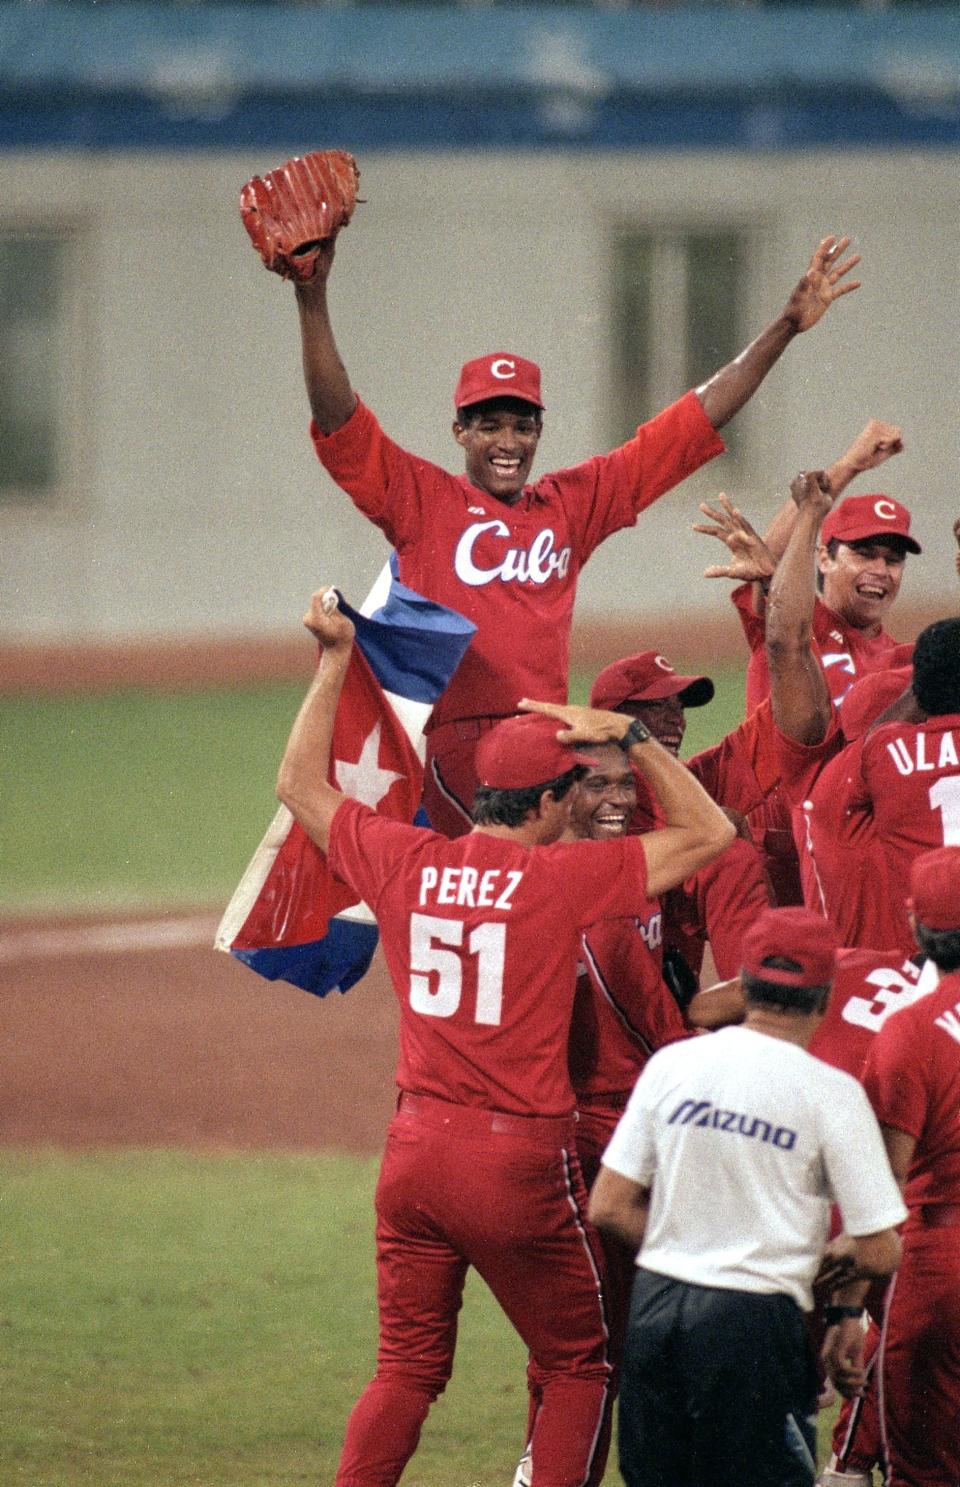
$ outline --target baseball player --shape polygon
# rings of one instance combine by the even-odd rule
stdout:
[[[881,493],[837,498],[855,476],[875,468],[904,449],[901,429],[872,419],[840,460],[818,475],[827,500],[816,558],[818,597],[812,620],[814,647],[827,679],[830,695],[839,701],[856,676],[908,660],[910,654],[888,635],[883,624],[899,593],[907,553],[919,554],[922,548],[910,534],[911,515],[904,505]],[[764,646],[766,599],[774,571],[786,548],[797,518],[795,498],[787,502],[762,540],[741,513],[722,496],[719,509],[704,502],[701,509],[711,522],[694,525],[694,530],[720,538],[731,550],[733,562],[706,568],[704,576],[746,579],[731,593],[751,651],[747,683],[748,714],[769,694],[770,682]]]
[[[909,864],[923,851],[960,842],[960,618],[949,618],[926,627],[916,641],[910,694],[915,718],[877,725],[825,766],[812,789],[805,810],[805,826],[810,854],[828,916],[840,926],[844,903],[853,891],[862,909],[872,902],[877,925],[850,924],[847,944],[863,945],[869,932],[884,936],[873,942],[909,954],[914,946],[907,911]]]
[[[882,623],[898,594],[907,551],[921,551],[910,533],[910,513],[899,503],[880,495],[853,496],[836,505],[837,497],[855,475],[876,467],[903,449],[900,429],[872,419],[845,455],[826,471],[816,471],[822,497],[823,532],[811,534],[813,546],[804,578],[818,562],[818,591],[810,617],[810,635],[805,641],[826,679],[825,695],[838,702],[858,677],[909,662],[913,647],[896,643],[886,632]],[[789,550],[796,552],[797,481],[791,486],[791,500],[777,516],[765,539],[760,538],[740,511],[721,495],[719,507],[700,506],[712,523],[695,525],[695,530],[719,537],[732,550],[732,563],[705,569],[706,576],[746,578],[732,593],[751,649],[747,681],[748,716],[769,695],[771,682],[767,637],[768,597],[773,576]],[[803,896],[788,804],[776,790],[749,817],[761,844],[777,903],[800,902]]]
[[[877,1365],[882,1448],[889,1487],[955,1487],[960,1478],[960,1098],[960,846],[949,846],[921,855],[910,866],[910,891],[917,944],[939,971],[940,981],[934,992],[887,1020],[870,1049],[863,1080],[881,1126],[893,1172],[904,1187],[909,1216],[903,1232],[903,1265],[889,1291]]]
[[[917,703],[909,687],[909,672],[874,672],[856,682],[836,707],[812,636],[816,600],[810,574],[821,521],[832,499],[822,472],[802,472],[790,486],[797,513],[792,533],[771,581],[767,605],[766,646],[771,686],[772,727],[764,739],[775,755],[775,764],[763,766],[779,775],[782,803],[791,810],[804,900],[811,907],[824,910],[831,919],[843,944],[909,951],[889,889],[887,855],[881,843],[865,827],[857,833],[855,859],[836,878],[831,873],[825,856],[831,846],[828,832],[821,875],[811,853],[812,837],[825,837],[812,806],[820,798],[833,801],[842,790],[835,777],[846,768],[837,758],[847,741],[862,735],[879,714],[888,717],[916,717]],[[776,855],[781,864],[787,855],[778,848]]]
[[[805,1053],[830,991],[836,949],[826,921],[802,908],[765,910],[743,942],[742,981],[747,1005],[746,1024],[661,1050],[648,1062],[611,1142],[589,1202],[592,1220],[639,1250],[620,1393],[620,1465],[627,1487],[725,1487],[810,1486],[815,1471],[808,1422],[816,1396],[816,1377],[804,1322],[827,1233],[831,1201],[838,1200],[854,1244],[857,1274],[884,1276],[896,1267],[900,1246],[893,1228],[905,1215],[867,1100],[856,1081]],[[847,1281],[836,1291],[825,1351],[832,1375],[844,1393],[863,1386]],[[711,1173],[709,1202],[704,1201],[703,1172]]]
[[[651,420],[619,449],[528,483],[543,428],[544,407],[539,366],[512,351],[498,350],[466,361],[456,382],[453,435],[463,454],[466,473],[455,476],[395,444],[353,389],[333,337],[327,291],[336,237],[325,212],[312,230],[302,219],[312,188],[306,177],[287,203],[286,182],[296,160],[267,176],[274,228],[267,244],[252,234],[268,266],[295,278],[305,376],[316,452],[325,469],[394,547],[401,581],[454,609],[478,626],[470,648],[429,721],[425,804],[433,826],[452,837],[468,831],[476,777],[472,760],[479,739],[497,718],[513,713],[522,694],[563,702],[567,696],[570,630],[578,573],[596,547],[614,532],[634,524],[641,511],[725,448],[717,432],[745,404],[794,337],[814,326],[835,301],[860,286],[848,277],[860,255],[845,256],[850,239],[824,237],[782,311],[735,360]],[[306,252],[276,256],[276,234],[290,238],[307,233]]]
[[[662,899],[652,899],[630,919],[598,921],[583,934],[568,1049],[569,1070],[577,1107],[577,1152],[585,1186],[589,1190],[599,1170],[601,1157],[645,1063],[655,1049],[691,1035],[661,971]],[[625,838],[637,805],[637,778],[620,749],[611,745],[590,746],[592,765],[571,793],[570,821],[564,839],[603,842]],[[603,1239],[610,1355],[615,1368],[619,1365],[633,1273],[633,1255],[620,1244]],[[603,1480],[617,1377],[614,1373],[607,1412],[587,1487]],[[528,1368],[530,1403],[526,1441],[531,1441],[542,1395],[542,1383],[535,1363]],[[514,1487],[531,1487],[529,1443],[516,1471]]]
[[[601,919],[626,917],[725,847],[733,829],[695,781],[638,723],[608,712],[524,701],[526,716],[504,720],[480,740],[475,831],[458,840],[385,819],[328,784],[332,721],[352,646],[352,626],[323,591],[315,596],[305,622],[324,648],[323,659],[290,735],[278,778],[278,795],[329,859],[330,868],[373,908],[400,1010],[399,1097],[377,1188],[377,1260],[380,1337],[376,1374],[351,1413],[336,1479],[337,1487],[393,1487],[415,1449],[425,1414],[450,1377],[463,1281],[471,1263],[484,1278],[544,1373],[543,1397],[532,1445],[535,1487],[577,1487],[588,1475],[611,1381],[599,1251],[583,1222],[585,1196],[574,1147],[574,1099],[567,1067],[567,1044],[580,934]],[[664,801],[668,827],[650,836],[603,843],[560,843],[570,809],[569,792],[585,765],[569,744],[615,742]]]
[[[660,960],[681,1003],[696,989],[707,942],[720,976],[732,976],[739,966],[741,942],[745,931],[771,899],[760,856],[745,830],[722,855],[663,898]],[[652,650],[617,660],[598,674],[590,693],[591,704],[638,718],[665,747],[678,756],[686,728],[685,709],[708,704],[715,692],[709,677],[679,675],[665,657]],[[766,735],[772,730],[768,705],[719,742],[692,757],[686,764],[714,801],[741,818],[755,807],[776,783],[779,768]],[[655,827],[659,808],[647,791],[641,790],[631,828],[642,832]]]

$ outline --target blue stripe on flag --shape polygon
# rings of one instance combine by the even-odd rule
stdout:
[[[358,613],[341,599],[341,608],[355,623],[358,643],[384,689],[412,701],[433,704],[442,693],[475,631],[475,626],[467,619],[424,598],[393,578],[387,602],[370,617]]]
[[[231,953],[258,974],[269,980],[282,979],[321,998],[334,990],[343,993],[350,989],[368,970],[378,943],[378,931],[375,925],[335,917],[330,920],[327,934],[323,939],[309,944],[252,950],[233,949]]]
[[[425,599],[399,582],[395,554],[390,561],[392,579],[385,603],[368,616],[354,610],[341,599],[341,608],[355,623],[358,644],[382,689],[398,698],[432,706],[445,688],[475,632],[475,625],[456,612]],[[376,924],[343,915],[331,917],[323,940],[294,944],[264,943],[258,948],[236,945],[249,919],[271,888],[271,876],[288,836],[292,822],[279,834],[269,829],[222,919],[215,943],[268,980],[282,979],[320,997],[335,989],[345,992],[367,972],[378,941]],[[290,913],[278,912],[276,904],[268,916],[269,924],[282,924],[284,939],[296,939],[296,904],[298,888],[295,874],[283,891]],[[416,754],[427,713],[418,719],[399,719]],[[379,580],[366,604],[374,604],[382,591]],[[421,805],[416,817],[418,824],[428,824]]]

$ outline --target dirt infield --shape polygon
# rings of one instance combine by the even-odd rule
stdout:
[[[318,1000],[288,985],[265,982],[236,961],[211,949],[216,916],[190,915],[131,922],[0,923],[0,1143],[65,1147],[170,1146],[206,1149],[248,1148],[378,1150],[393,1106],[397,1009],[379,959],[364,982],[347,993]]]

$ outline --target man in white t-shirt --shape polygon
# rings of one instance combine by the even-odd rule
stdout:
[[[742,981],[747,1007],[744,1025],[663,1048],[647,1063],[606,1152],[591,1196],[590,1217],[596,1226],[639,1249],[620,1392],[620,1468],[628,1487],[808,1487],[815,1475],[813,1430],[817,1381],[803,1314],[813,1308],[812,1289],[827,1239],[831,1202],[839,1204],[855,1268],[832,1295],[824,1357],[837,1388],[850,1395],[863,1389],[861,1310],[867,1279],[891,1274],[900,1259],[895,1227],[907,1215],[863,1088],[850,1076],[815,1059],[805,1050],[827,1004],[837,948],[827,921],[803,908],[765,910],[744,939]]]

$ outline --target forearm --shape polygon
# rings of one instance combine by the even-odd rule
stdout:
[[[322,850],[326,849],[332,818],[343,796],[329,784],[328,778],[335,714],[350,658],[350,646],[325,651],[293,725],[280,766],[276,790],[277,795]]]
[[[766,619],[766,650],[771,682],[771,706],[775,723],[785,735],[803,744],[816,744],[823,740],[830,722],[831,702],[824,675],[812,648],[815,590],[811,575],[822,513],[820,507],[808,504],[799,510],[793,533],[772,580],[767,596]]]
[[[649,1190],[632,1182],[602,1164],[590,1194],[588,1217],[591,1223],[602,1232],[615,1238],[635,1254],[641,1249],[649,1211]]]
[[[784,313],[771,322],[736,358],[716,373],[696,390],[707,417],[716,430],[722,428],[748,401],[797,333],[797,329],[791,319]]]
[[[330,322],[325,281],[319,281],[297,286],[296,294],[301,333],[304,378],[312,414],[321,432],[329,434],[342,426],[355,410],[357,399],[338,351]]]

